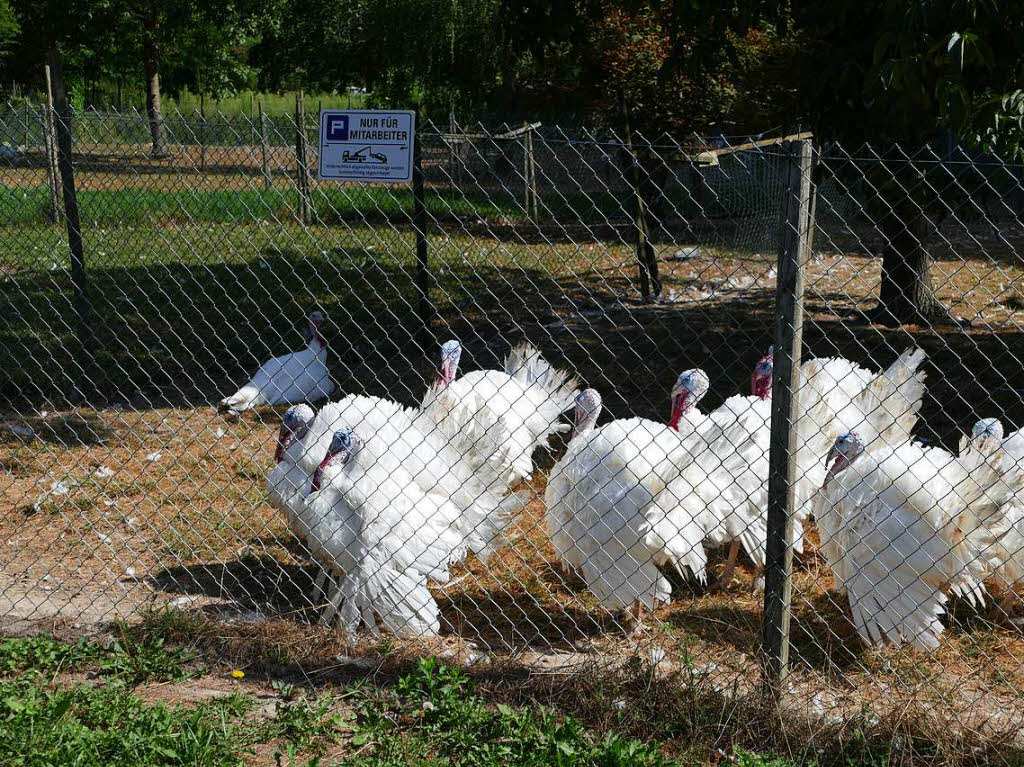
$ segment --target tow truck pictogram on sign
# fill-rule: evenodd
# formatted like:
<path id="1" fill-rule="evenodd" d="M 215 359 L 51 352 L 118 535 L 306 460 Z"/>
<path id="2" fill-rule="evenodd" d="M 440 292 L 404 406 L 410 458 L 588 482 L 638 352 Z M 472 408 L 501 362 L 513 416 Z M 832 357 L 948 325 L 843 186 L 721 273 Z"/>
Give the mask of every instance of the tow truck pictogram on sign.
<path id="1" fill-rule="evenodd" d="M 387 155 L 371 152 L 372 146 L 367 146 L 353 152 L 345 150 L 342 155 L 342 163 L 359 163 L 374 162 L 383 164 L 387 163 Z"/>

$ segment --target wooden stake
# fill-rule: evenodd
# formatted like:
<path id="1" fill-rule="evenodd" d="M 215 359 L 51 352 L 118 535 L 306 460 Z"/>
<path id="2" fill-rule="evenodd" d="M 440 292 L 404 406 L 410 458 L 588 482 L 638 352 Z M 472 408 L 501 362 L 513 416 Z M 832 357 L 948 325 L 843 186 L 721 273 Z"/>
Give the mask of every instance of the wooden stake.
<path id="1" fill-rule="evenodd" d="M 308 224 L 312 216 L 312 209 L 310 194 L 308 168 L 306 160 L 306 145 L 304 99 L 304 93 L 300 90 L 296 97 L 295 117 L 296 139 L 297 187 L 299 195 L 299 215 L 302 222 Z"/>
<path id="2" fill-rule="evenodd" d="M 268 162 L 268 156 L 269 152 L 267 134 L 266 116 L 262 105 L 262 101 L 258 102 L 259 133 L 261 152 L 261 169 L 264 180 L 264 187 L 269 189 L 272 184 Z"/>
<path id="3" fill-rule="evenodd" d="M 788 669 L 789 636 L 792 581 L 792 543 L 797 440 L 794 395 L 799 386 L 799 368 L 801 360 L 804 268 L 809 257 L 808 240 L 811 226 L 810 205 L 812 143 L 808 140 L 791 142 L 792 161 L 783 209 L 783 230 L 778 259 L 777 298 L 768 489 L 767 536 L 763 625 L 763 651 L 764 681 L 767 690 L 778 698 Z"/>
<path id="4" fill-rule="evenodd" d="M 44 140 L 47 159 L 47 167 L 48 183 L 50 194 L 49 218 L 52 223 L 60 223 L 61 211 L 59 191 L 59 180 L 56 133 L 55 126 L 55 114 L 52 79 L 50 66 L 45 64 L 45 74 L 47 94 L 46 110 L 44 114 Z"/>
<path id="5" fill-rule="evenodd" d="M 93 350 L 92 309 L 88 293 L 88 278 L 85 262 L 72 159 L 73 137 L 71 126 L 72 117 L 62 79 L 61 61 L 55 48 L 48 53 L 50 64 L 46 69 L 48 96 L 53 101 L 58 165 L 71 260 L 71 278 L 74 288 L 74 305 L 77 340 L 76 355 L 79 373 L 71 383 L 89 400 L 93 392 L 102 390 L 101 372 L 94 363 Z"/>
<path id="6" fill-rule="evenodd" d="M 633 149 L 628 107 L 626 103 L 624 92 L 620 90 L 620 108 L 624 126 L 627 160 L 630 172 L 629 176 L 635 200 L 634 226 L 636 235 L 636 254 L 641 292 L 645 302 L 653 296 L 661 295 L 661 287 L 657 263 L 652 245 L 649 240 L 645 206 L 641 188 L 641 176 L 639 162 Z"/>

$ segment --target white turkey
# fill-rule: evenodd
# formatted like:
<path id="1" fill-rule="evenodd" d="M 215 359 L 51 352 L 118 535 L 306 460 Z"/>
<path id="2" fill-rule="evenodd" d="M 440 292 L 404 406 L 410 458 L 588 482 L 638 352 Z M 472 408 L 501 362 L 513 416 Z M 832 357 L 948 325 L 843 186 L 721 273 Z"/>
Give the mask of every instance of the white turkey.
<path id="1" fill-rule="evenodd" d="M 722 427 L 717 438 L 709 441 L 701 458 L 683 465 L 678 473 L 645 509 L 645 524 L 642 528 L 645 545 L 658 564 L 672 564 L 684 578 L 688 570 L 700 583 L 706 582 L 706 550 L 730 544 L 729 557 L 721 577 L 722 586 L 727 583 L 740 545 L 747 551 L 760 570 L 764 568 L 767 531 L 765 512 L 751 496 L 747 482 L 753 474 L 751 468 L 763 460 L 762 448 L 748 438 L 747 429 L 738 419 Z"/>
<path id="2" fill-rule="evenodd" d="M 681 373 L 673 389 L 673 406 L 670 424 L 683 435 L 686 447 L 705 473 L 717 472 L 721 467 L 724 455 L 732 458 L 729 468 L 730 484 L 742 493 L 742 498 L 732 498 L 736 501 L 727 521 L 732 534 L 727 560 L 719 582 L 722 589 L 730 583 L 740 547 L 744 549 L 760 571 L 765 565 L 768 459 L 770 440 L 770 403 L 760 401 L 752 410 L 744 397 L 737 396 L 707 415 L 699 410 L 698 405 L 710 389 L 710 381 L 704 370 L 694 369 Z M 802 552 L 802 527 L 797 520 L 794 524 L 794 548 Z M 720 444 L 723 430 L 729 430 L 729 444 Z"/>
<path id="3" fill-rule="evenodd" d="M 328 596 L 329 608 L 321 618 L 327 623 L 335 618 L 348 635 L 353 635 L 361 623 L 372 632 L 379 632 L 378 621 L 386 631 L 400 636 L 419 637 L 436 635 L 440 629 L 440 610 L 429 589 L 429 582 L 444 583 L 450 579 L 450 566 L 473 551 L 484 560 L 509 513 L 522 506 L 522 498 L 494 493 L 478 482 L 472 490 L 479 496 L 468 508 L 438 486 L 427 489 L 392 454 L 394 443 L 385 437 L 387 428 L 375 430 L 370 422 L 356 429 L 342 428 L 334 433 L 326 456 L 313 474 L 312 491 L 299 517 L 310 551 L 337 579 Z M 485 496 L 491 512 L 478 515 Z"/>
<path id="4" fill-rule="evenodd" d="M 752 375 L 753 396 L 734 395 L 709 415 L 702 415 L 695 407 L 708 389 L 707 377 L 699 369 L 682 374 L 676 387 L 684 392 L 672 421 L 689 421 L 696 431 L 683 441 L 695 455 L 695 465 L 686 469 L 659 497 L 649 516 L 652 549 L 666 556 L 688 546 L 692 539 L 672 543 L 674 527 L 705 530 L 704 546 L 711 549 L 728 542 L 730 547 L 719 587 L 728 585 L 741 545 L 761 572 L 765 564 L 767 536 L 767 487 L 771 416 L 772 352 L 757 362 Z M 815 393 L 807 394 L 802 388 L 797 395 L 797 481 L 792 546 L 797 553 L 803 550 L 803 530 L 811 509 L 810 501 L 824 477 L 824 471 L 817 468 L 829 445 L 817 424 L 827 421 L 829 414 Z"/>
<path id="5" fill-rule="evenodd" d="M 801 381 L 815 390 L 832 411 L 830 423 L 820 425 L 832 439 L 849 432 L 857 432 L 870 451 L 885 445 L 892 447 L 907 442 L 916 423 L 925 390 L 925 372 L 917 370 L 926 358 L 924 350 L 911 348 L 905 351 L 883 372 L 872 373 L 842 358 L 815 358 L 801 366 Z"/>
<path id="6" fill-rule="evenodd" d="M 479 398 L 472 394 L 466 402 L 438 390 L 423 409 L 407 408 L 389 400 L 359 395 L 349 395 L 336 402 L 327 403 L 315 417 L 304 439 L 299 464 L 303 471 L 314 474 L 320 463 L 313 457 L 328 452 L 335 433 L 344 428 L 356 429 L 370 447 L 375 462 L 374 471 L 384 470 L 414 485 L 408 492 L 410 496 L 427 498 L 426 503 L 436 503 L 441 499 L 447 500 L 446 509 L 454 508 L 460 511 L 453 521 L 469 548 L 483 558 L 489 553 L 497 531 L 507 523 L 511 514 L 525 504 L 523 495 L 506 495 L 510 484 L 511 462 L 506 451 L 494 448 L 508 443 L 504 422 Z M 315 520 L 307 504 L 304 520 L 307 542 Z M 328 621 L 337 610 L 330 606 L 323 616 Z M 447 425 L 444 430 L 438 428 L 438 422 Z M 340 594 L 334 591 L 335 604 Z"/>
<path id="7" fill-rule="evenodd" d="M 891 486 L 890 499 L 895 494 L 917 498 L 920 507 L 933 506 L 933 518 L 944 527 L 965 523 L 965 519 L 943 519 L 940 503 L 957 492 L 944 477 L 956 471 L 957 457 L 938 447 L 927 448 L 919 444 L 907 441 L 897 445 L 887 445 L 885 450 L 871 450 L 855 431 L 845 437 L 855 441 L 854 452 L 862 446 L 872 454 Z M 981 569 L 980 552 L 984 551 L 983 532 L 979 527 L 971 531 L 971 544 L 976 554 L 969 557 L 976 567 L 950 580 L 950 590 L 956 595 L 964 598 L 977 607 L 984 606 L 986 595 Z M 841 559 L 843 528 L 847 523 L 844 517 L 826 505 L 817 507 L 815 513 L 821 512 L 821 516 L 816 518 L 820 539 L 820 550 L 829 563 Z M 833 568 L 835 591 L 840 594 L 847 592 L 842 571 Z M 837 454 L 834 447 L 829 453 L 831 461 Z M 967 528 L 962 528 L 961 535 L 968 536 Z M 832 475 L 826 474 L 826 485 Z"/>
<path id="8" fill-rule="evenodd" d="M 812 513 L 813 498 L 822 484 L 825 474 L 824 458 L 836 435 L 827 436 L 823 431 L 833 427 L 834 412 L 830 410 L 817 389 L 805 380 L 805 376 L 822 375 L 821 370 L 830 378 L 847 370 L 844 380 L 852 380 L 859 387 L 861 373 L 869 379 L 872 375 L 839 358 L 830 360 L 812 360 L 802 365 L 800 378 L 797 385 L 793 418 L 797 428 L 795 462 L 796 485 L 794 489 L 795 543 L 802 546 L 802 531 Z M 770 434 L 774 363 L 774 347 L 769 347 L 768 353 L 755 364 L 751 378 L 752 395 L 745 397 L 738 395 L 728 398 L 720 409 L 727 409 L 739 415 L 748 413 L 764 423 Z"/>
<path id="9" fill-rule="evenodd" d="M 771 417 L 771 395 L 772 391 L 774 367 L 773 347 L 770 347 L 768 353 L 755 364 L 751 377 L 751 394 L 746 396 L 742 395 L 735 395 L 728 397 L 718 410 L 732 412 L 737 418 L 746 415 L 751 415 L 770 429 Z"/>
<path id="10" fill-rule="evenodd" d="M 321 331 L 325 316 L 322 312 L 313 312 L 309 318 L 310 341 L 306 349 L 268 360 L 258 369 L 249 382 L 232 395 L 220 401 L 218 411 L 222 413 L 238 414 L 253 407 L 315 402 L 330 396 L 334 389 L 327 367 L 327 343 Z"/>
<path id="11" fill-rule="evenodd" d="M 1018 599 L 1014 590 L 1024 584 L 1024 494 L 1017 494 L 1018 503 L 1007 507 L 999 520 L 981 520 L 978 530 L 974 533 L 977 547 L 989 558 L 989 577 L 1001 586 L 1004 592 L 998 603 L 1004 612 L 1011 613 Z M 962 439 L 960 447 L 961 455 L 972 446 L 981 450 L 997 448 L 1004 452 L 1014 468 L 1011 477 L 1024 473 L 1024 431 L 1018 431 L 1005 437 L 1003 426 L 997 418 L 987 418 L 977 422 L 973 428 L 970 440 Z"/>
<path id="12" fill-rule="evenodd" d="M 512 349 L 506 358 L 503 371 L 493 370 L 472 371 L 455 380 L 462 349 L 458 341 L 450 340 L 441 346 L 441 363 L 436 387 L 429 390 L 423 402 L 424 407 L 442 390 L 451 396 L 469 401 L 470 396 L 478 397 L 488 405 L 492 411 L 503 418 L 508 429 L 508 450 L 513 460 L 513 479 L 529 478 L 532 472 L 532 454 L 537 447 L 549 447 L 549 439 L 556 433 L 568 431 L 570 426 L 559 423 L 560 415 L 572 407 L 578 388 L 576 379 L 550 365 L 533 346 L 525 342 Z"/>
<path id="13" fill-rule="evenodd" d="M 910 643 L 921 649 L 936 648 L 943 627 L 939 619 L 951 588 L 969 594 L 986 575 L 987 562 L 969 533 L 984 523 L 1001 527 L 1015 503 L 1021 479 L 1008 475 L 1008 458 L 999 451 L 967 445 L 959 458 L 927 454 L 928 449 L 906 441 L 894 452 L 866 450 L 865 442 L 854 434 L 840 435 L 826 459 L 830 464 L 824 485 L 816 501 L 815 512 L 818 519 L 834 518 L 834 536 L 825 550 L 830 566 L 847 593 L 854 624 L 862 640 L 871 645 Z"/>
<path id="14" fill-rule="evenodd" d="M 312 409 L 303 403 L 289 408 L 283 416 L 274 455 L 275 464 L 266 478 L 267 491 L 270 502 L 285 514 L 289 529 L 298 539 L 303 540 L 305 529 L 299 522 L 299 515 L 310 490 L 312 475 L 299 463 L 304 449 L 303 441 L 316 417 Z M 326 570 L 318 568 L 314 589 L 322 593 L 327 574 Z"/>
<path id="15" fill-rule="evenodd" d="M 476 488 L 482 482 L 491 492 L 506 492 L 512 483 L 513 466 L 505 420 L 497 415 L 482 398 L 472 394 L 461 398 L 436 385 L 422 408 L 408 408 L 390 400 L 362 395 L 349 395 L 323 406 L 309 428 L 300 460 L 301 467 L 312 475 L 318 464 L 316 457 L 326 453 L 336 430 L 347 427 L 359 429 L 362 435 L 373 434 L 377 443 L 389 446 L 382 457 L 388 464 L 406 470 L 425 491 L 442 490 L 468 508 L 476 503 Z M 486 513 L 488 496 L 483 496 L 481 502 Z"/>
<path id="16" fill-rule="evenodd" d="M 633 610 L 637 629 L 642 608 L 651 609 L 657 601 L 668 601 L 671 585 L 658 570 L 643 541 L 644 509 L 677 471 L 672 465 L 672 457 L 690 460 L 680 453 L 681 436 L 671 427 L 641 418 L 615 420 L 595 429 L 602 405 L 599 392 L 587 388 L 576 397 L 574 434 L 562 459 L 552 469 L 545 492 L 546 522 L 553 545 L 563 565 L 574 567 L 604 608 L 610 611 Z"/>

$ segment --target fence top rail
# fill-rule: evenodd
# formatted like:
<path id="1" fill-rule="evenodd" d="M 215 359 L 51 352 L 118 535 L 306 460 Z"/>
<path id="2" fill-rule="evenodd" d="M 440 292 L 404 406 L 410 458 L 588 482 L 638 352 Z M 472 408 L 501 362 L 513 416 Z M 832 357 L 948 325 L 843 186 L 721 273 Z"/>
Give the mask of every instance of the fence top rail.
<path id="1" fill-rule="evenodd" d="M 462 141 L 495 139 L 502 140 L 516 138 L 526 133 L 536 129 L 542 126 L 542 122 L 527 123 L 518 128 L 499 133 L 439 133 L 440 137 L 444 140 L 454 143 Z"/>
<path id="2" fill-rule="evenodd" d="M 795 134 L 743 143 L 739 145 L 701 152 L 691 158 L 702 165 L 713 166 L 718 165 L 720 156 L 742 151 L 794 141 L 805 140 L 813 138 L 813 132 L 801 132 Z"/>

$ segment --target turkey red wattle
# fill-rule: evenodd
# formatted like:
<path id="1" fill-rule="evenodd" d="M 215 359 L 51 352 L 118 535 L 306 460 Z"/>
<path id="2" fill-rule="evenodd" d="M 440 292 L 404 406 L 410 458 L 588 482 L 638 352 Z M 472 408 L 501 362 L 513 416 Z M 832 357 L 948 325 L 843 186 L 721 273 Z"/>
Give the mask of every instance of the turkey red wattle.
<path id="1" fill-rule="evenodd" d="M 771 397 L 773 376 L 773 356 L 770 354 L 758 362 L 753 371 L 751 381 L 752 394 L 757 397 L 763 400 L 767 400 Z"/>
<path id="2" fill-rule="evenodd" d="M 692 410 L 696 405 L 697 398 L 691 392 L 684 390 L 674 390 L 672 397 L 672 407 L 670 417 L 669 426 L 678 431 L 680 421 L 684 415 Z"/>

